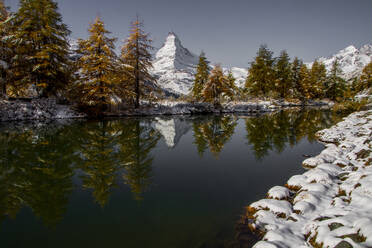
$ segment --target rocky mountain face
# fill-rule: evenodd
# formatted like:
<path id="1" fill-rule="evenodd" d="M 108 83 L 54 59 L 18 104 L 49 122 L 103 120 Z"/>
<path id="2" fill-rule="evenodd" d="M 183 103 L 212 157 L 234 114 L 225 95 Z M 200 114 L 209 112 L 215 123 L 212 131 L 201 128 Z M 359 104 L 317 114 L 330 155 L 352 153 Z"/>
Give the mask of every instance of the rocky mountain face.
<path id="1" fill-rule="evenodd" d="M 196 70 L 196 66 L 198 62 L 198 56 L 192 53 L 187 49 L 182 46 L 181 42 L 177 36 L 173 33 L 169 33 L 168 37 L 162 47 L 157 51 L 153 65 L 153 72 L 157 78 L 157 82 L 160 87 L 171 92 L 175 93 L 179 95 L 184 95 L 189 93 L 191 88 L 193 84 L 194 74 Z"/>
<path id="2" fill-rule="evenodd" d="M 176 95 L 187 95 L 190 91 L 192 87 L 198 61 L 198 56 L 194 54 L 187 49 L 183 47 L 181 42 L 175 33 L 169 33 L 163 46 L 158 51 L 155 56 L 153 72 L 157 79 L 158 86 L 166 92 Z M 342 72 L 342 76 L 347 80 L 349 80 L 360 75 L 363 69 L 372 59 L 372 45 L 368 44 L 358 49 L 353 46 L 349 46 L 335 54 L 329 57 L 322 57 L 318 59 L 318 61 L 324 63 L 328 71 L 330 70 L 335 59 L 338 59 Z M 245 68 L 233 67 L 223 69 L 226 74 L 230 69 L 236 79 L 236 84 L 239 88 L 244 87 L 245 81 L 249 71 Z M 311 67 L 312 63 L 306 63 L 307 66 Z"/>
<path id="3" fill-rule="evenodd" d="M 342 71 L 342 76 L 347 80 L 360 76 L 361 73 L 364 67 L 371 61 L 372 57 L 372 45 L 368 44 L 358 49 L 351 45 L 341 50 L 336 54 L 329 57 L 322 57 L 318 59 L 318 61 L 324 63 L 328 71 L 331 70 L 333 62 L 337 59 L 339 63 L 340 67 Z M 310 67 L 313 63 L 306 63 Z"/>
<path id="4" fill-rule="evenodd" d="M 191 90 L 193 84 L 194 76 L 198 62 L 198 55 L 194 54 L 187 49 L 183 47 L 181 42 L 177 35 L 171 32 L 168 36 L 163 46 L 157 51 L 153 65 L 153 71 L 152 71 L 157 78 L 157 82 L 160 87 L 165 90 L 180 95 L 187 95 Z M 247 69 L 234 67 L 231 70 L 233 74 L 237 79 L 237 84 L 240 88 L 244 83 L 247 74 Z M 228 69 L 224 67 L 224 71 L 227 73 Z"/>

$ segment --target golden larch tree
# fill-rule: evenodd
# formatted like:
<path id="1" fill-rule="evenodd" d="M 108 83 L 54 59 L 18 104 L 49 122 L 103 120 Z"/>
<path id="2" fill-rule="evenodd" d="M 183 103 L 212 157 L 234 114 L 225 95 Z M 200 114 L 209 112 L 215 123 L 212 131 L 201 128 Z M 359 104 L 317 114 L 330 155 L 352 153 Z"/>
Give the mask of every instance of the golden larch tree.
<path id="1" fill-rule="evenodd" d="M 125 66 L 128 75 L 127 82 L 134 93 L 135 96 L 134 103 L 135 108 L 138 108 L 140 104 L 140 98 L 145 96 L 146 90 L 149 91 L 149 88 L 145 90 L 147 82 L 154 82 L 155 80 L 149 71 L 152 66 L 152 55 L 150 51 L 154 49 L 151 45 L 152 41 L 149 37 L 149 34 L 144 32 L 143 27 L 143 22 L 140 21 L 138 16 L 135 21 L 131 23 L 130 32 L 130 36 L 126 39 L 121 51 L 121 59 Z"/>
<path id="2" fill-rule="evenodd" d="M 216 65 L 213 69 L 210 74 L 207 82 L 203 91 L 204 101 L 212 103 L 217 107 L 220 103 L 220 96 L 223 94 L 227 95 L 231 95 L 231 89 L 229 86 L 228 81 L 226 77 L 223 73 L 223 71 L 220 65 Z"/>
<path id="3" fill-rule="evenodd" d="M 77 82 L 76 93 L 75 99 L 76 97 L 82 106 L 94 106 L 97 114 L 106 110 L 107 105 L 111 103 L 112 98 L 115 97 L 115 92 L 118 86 L 116 79 L 115 70 L 117 67 L 117 58 L 114 51 L 115 47 L 114 43 L 117 39 L 106 36 L 111 33 L 105 29 L 104 23 L 98 16 L 94 22 L 89 28 L 90 37 L 86 40 L 79 39 L 79 52 L 81 56 L 78 61 L 79 73 L 79 78 Z"/>

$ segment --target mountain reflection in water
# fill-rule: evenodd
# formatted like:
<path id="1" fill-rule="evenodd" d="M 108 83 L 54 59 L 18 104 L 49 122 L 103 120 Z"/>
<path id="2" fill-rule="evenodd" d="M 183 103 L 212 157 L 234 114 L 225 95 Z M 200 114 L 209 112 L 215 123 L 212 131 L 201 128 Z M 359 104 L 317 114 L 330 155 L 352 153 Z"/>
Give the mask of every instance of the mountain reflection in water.
<path id="1" fill-rule="evenodd" d="M 70 207 L 68 202 L 75 191 L 88 191 L 96 203 L 103 208 L 107 205 L 114 190 L 129 186 L 133 200 L 140 202 L 144 200 L 145 192 L 151 192 L 157 175 L 154 172 L 153 163 L 157 156 L 156 150 L 161 140 L 172 152 L 182 140 L 182 137 L 190 135 L 192 140 L 190 144 L 200 157 L 200 161 L 205 161 L 205 155 L 209 154 L 217 161 L 226 144 L 232 139 L 238 123 L 244 124 L 246 149 L 251 151 L 257 161 L 262 160 L 272 152 L 279 153 L 283 152 L 287 146 L 291 147 L 306 139 L 310 142 L 316 141 L 314 135 L 316 131 L 330 126 L 340 119 L 329 111 L 310 110 L 299 111 L 289 110 L 257 116 L 215 115 L 207 116 L 152 117 L 118 119 L 99 121 L 72 120 L 56 121 L 49 123 L 0 123 L 0 222 L 16 220 L 19 212 L 26 207 L 48 228 L 55 228 L 63 219 Z M 4 229 L 6 225 L 0 230 L 0 238 Z M 235 208 L 244 208 L 242 205 Z"/>

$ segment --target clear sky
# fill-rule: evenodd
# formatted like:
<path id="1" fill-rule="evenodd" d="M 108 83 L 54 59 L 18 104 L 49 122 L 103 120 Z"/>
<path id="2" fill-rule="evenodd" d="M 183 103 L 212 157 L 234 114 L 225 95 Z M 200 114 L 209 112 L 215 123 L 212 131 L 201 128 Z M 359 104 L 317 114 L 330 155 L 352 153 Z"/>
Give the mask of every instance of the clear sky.
<path id="1" fill-rule="evenodd" d="M 107 27 L 121 42 L 128 34 L 129 23 L 138 13 L 145 22 L 145 30 L 151 33 L 155 47 L 160 48 L 169 31 L 175 32 L 179 37 L 186 48 L 197 54 L 203 49 L 210 61 L 227 66 L 247 67 L 255 55 L 260 44 L 266 43 L 276 56 L 283 48 L 287 50 L 291 56 L 297 56 L 306 61 L 311 61 L 320 56 L 328 56 L 349 45 L 354 45 L 358 48 L 362 45 L 372 42 L 372 0 L 223 0 L 108 0 L 57 0 L 65 22 L 69 25 L 73 38 L 86 38 L 88 24 L 93 21 L 96 15 L 101 15 Z M 14 12 L 18 7 L 18 0 L 5 0 L 5 4 L 9 6 Z"/>

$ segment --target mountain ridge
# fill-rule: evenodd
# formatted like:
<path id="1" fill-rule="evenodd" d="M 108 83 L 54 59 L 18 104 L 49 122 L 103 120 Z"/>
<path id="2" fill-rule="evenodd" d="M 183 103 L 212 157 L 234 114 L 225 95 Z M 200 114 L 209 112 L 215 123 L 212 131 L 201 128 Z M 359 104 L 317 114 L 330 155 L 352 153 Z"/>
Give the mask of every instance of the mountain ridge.
<path id="1" fill-rule="evenodd" d="M 198 61 L 198 56 L 193 53 L 183 46 L 181 41 L 174 32 L 170 32 L 167 37 L 162 47 L 156 52 L 152 71 L 157 79 L 158 86 L 166 91 L 174 93 L 176 95 L 186 95 L 190 93 L 193 83 Z M 327 70 L 329 72 L 336 57 L 339 61 L 342 72 L 341 76 L 348 80 L 349 80 L 360 75 L 363 69 L 372 59 L 372 44 L 367 44 L 358 49 L 352 45 L 349 46 L 328 57 L 320 57 L 316 60 L 325 64 Z M 248 72 L 248 68 L 232 67 L 230 68 L 223 68 L 224 74 L 231 70 L 231 71 L 236 80 L 236 87 L 243 88 Z M 313 62 L 305 63 L 309 68 L 314 63 Z"/>

